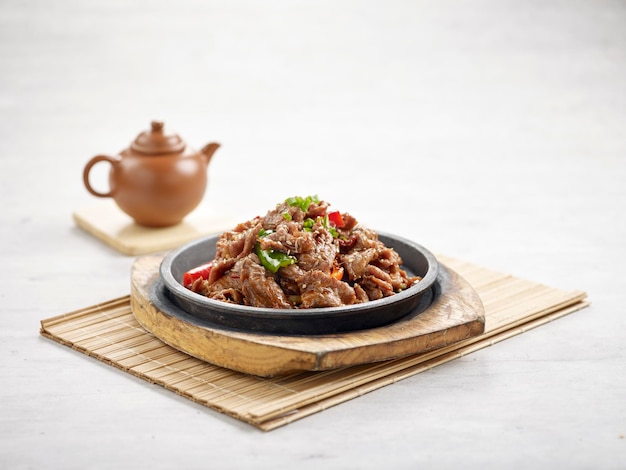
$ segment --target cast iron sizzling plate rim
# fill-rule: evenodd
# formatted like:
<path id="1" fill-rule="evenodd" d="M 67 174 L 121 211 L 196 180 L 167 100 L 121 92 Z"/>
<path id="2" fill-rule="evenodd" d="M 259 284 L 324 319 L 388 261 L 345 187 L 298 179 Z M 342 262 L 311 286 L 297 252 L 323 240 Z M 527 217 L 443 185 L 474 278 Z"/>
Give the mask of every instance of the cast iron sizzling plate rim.
<path id="1" fill-rule="evenodd" d="M 420 298 L 433 284 L 437 278 L 439 266 L 435 256 L 423 246 L 399 236 L 378 232 L 380 240 L 400 252 L 408 250 L 427 262 L 426 273 L 414 273 L 422 276 L 422 280 L 409 288 L 390 297 L 350 306 L 302 309 L 278 309 L 254 307 L 231 304 L 211 299 L 191 291 L 183 286 L 172 271 L 174 264 L 187 254 L 206 247 L 207 257 L 193 257 L 194 261 L 182 269 L 185 271 L 214 258 L 215 244 L 219 236 L 215 235 L 196 240 L 180 247 L 167 254 L 161 263 L 159 269 L 160 279 L 169 298 L 182 309 L 192 316 L 205 317 L 212 323 L 244 330 L 249 329 L 237 321 L 247 318 L 252 322 L 268 322 L 269 327 L 255 325 L 252 330 L 288 333 L 294 328 L 285 329 L 270 323 L 283 321 L 300 322 L 305 324 L 300 331 L 293 331 L 294 334 L 309 334 L 306 322 L 314 323 L 318 321 L 330 320 L 341 322 L 353 316 L 374 311 L 381 317 L 379 322 L 376 318 L 368 319 L 369 323 L 363 327 L 351 326 L 343 331 L 383 326 L 401 318 L 414 310 L 420 302 Z M 404 262 L 403 268 L 408 269 L 407 253 L 401 254 Z M 336 331 L 329 324 L 329 332 Z M 313 330 L 319 329 L 310 325 Z M 386 316 L 382 314 L 385 309 Z M 178 277 L 183 277 L 181 272 Z"/>
<path id="2" fill-rule="evenodd" d="M 327 328 L 318 331 L 313 329 L 300 327 L 292 331 L 287 329 L 275 331 L 270 328 L 260 329 L 253 329 L 230 325 L 214 321 L 208 318 L 190 313 L 180 306 L 171 295 L 160 278 L 156 278 L 152 284 L 148 295 L 150 300 L 161 313 L 175 318 L 197 327 L 253 334 L 302 337 L 319 337 L 357 333 L 368 330 L 384 328 L 401 321 L 407 321 L 419 315 L 436 304 L 449 288 L 449 277 L 445 266 L 440 266 L 438 276 L 434 283 L 421 295 L 415 308 L 397 320 L 374 327 L 362 328 L 354 328 L 345 330 L 339 329 Z M 308 326 L 308 322 L 300 322 Z"/>

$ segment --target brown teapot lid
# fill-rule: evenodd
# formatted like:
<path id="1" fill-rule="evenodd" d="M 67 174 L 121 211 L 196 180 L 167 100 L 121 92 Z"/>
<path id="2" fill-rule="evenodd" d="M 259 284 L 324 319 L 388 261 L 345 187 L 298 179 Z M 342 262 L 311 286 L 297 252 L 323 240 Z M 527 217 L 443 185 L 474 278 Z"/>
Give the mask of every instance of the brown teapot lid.
<path id="1" fill-rule="evenodd" d="M 137 152 L 150 155 L 155 155 L 173 153 L 177 153 L 183 151 L 185 147 L 185 142 L 176 134 L 167 135 L 164 131 L 164 123 L 160 121 L 151 121 L 151 130 L 140 133 L 131 145 L 131 149 Z"/>

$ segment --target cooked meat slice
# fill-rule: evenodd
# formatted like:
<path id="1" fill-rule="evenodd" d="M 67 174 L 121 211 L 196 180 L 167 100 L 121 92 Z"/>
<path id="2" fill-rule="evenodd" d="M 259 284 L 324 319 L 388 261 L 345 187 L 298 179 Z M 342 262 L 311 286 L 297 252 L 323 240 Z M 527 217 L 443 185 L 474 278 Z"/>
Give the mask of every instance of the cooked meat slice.
<path id="1" fill-rule="evenodd" d="M 236 304 L 243 304 L 243 293 L 236 289 L 231 288 L 229 289 L 224 289 L 217 292 L 213 292 L 209 297 L 215 300 L 218 300 L 224 302 Z"/>
<path id="2" fill-rule="evenodd" d="M 373 275 L 367 274 L 358 282 L 367 294 L 370 300 L 375 300 L 395 294 L 390 283 Z"/>
<path id="3" fill-rule="evenodd" d="M 297 256 L 298 260 L 298 264 L 301 269 L 305 271 L 312 270 L 319 270 L 325 273 L 330 273 L 336 257 L 338 253 L 338 247 L 333 242 L 333 238 L 326 229 L 314 232 L 315 241 L 314 249 L 310 252 L 302 253 Z"/>
<path id="4" fill-rule="evenodd" d="M 381 244 L 378 250 L 376 262 L 374 264 L 384 269 L 388 269 L 393 266 L 398 266 L 402 264 L 402 259 L 396 251 L 389 248 Z"/>
<path id="5" fill-rule="evenodd" d="M 308 208 L 306 214 L 306 218 L 316 219 L 315 218 L 324 216 L 327 212 L 327 209 L 329 205 L 326 201 L 321 201 L 318 203 L 311 203 Z"/>
<path id="6" fill-rule="evenodd" d="M 333 307 L 354 304 L 356 301 L 356 295 L 353 288 L 345 282 L 340 281 L 325 273 L 318 270 L 307 271 L 302 278 L 301 291 L 301 300 L 303 308 L 325 307 Z"/>
<path id="7" fill-rule="evenodd" d="M 299 304 L 300 302 L 299 296 L 300 292 L 300 283 L 304 273 L 300 267 L 296 264 L 292 264 L 282 268 L 279 271 L 280 275 L 278 277 L 277 281 L 282 289 L 293 304 L 294 303 Z"/>
<path id="8" fill-rule="evenodd" d="M 304 273 L 303 269 L 297 264 L 292 264 L 287 266 L 280 269 L 280 273 L 281 277 L 287 279 L 292 280 L 299 283 Z"/>
<path id="9" fill-rule="evenodd" d="M 340 254 L 339 257 L 340 263 L 344 268 L 348 274 L 348 278 L 353 281 L 362 278 L 365 273 L 367 268 L 371 262 L 375 259 L 377 252 L 375 248 L 369 248 L 361 251 L 352 251 L 346 254 Z"/>
<path id="10" fill-rule="evenodd" d="M 221 235 L 216 243 L 216 259 L 220 258 L 225 259 L 235 258 L 243 251 L 245 242 L 245 234 L 241 232 L 229 231 Z"/>
<path id="11" fill-rule="evenodd" d="M 276 208 L 267 212 L 267 213 L 263 218 L 263 227 L 267 230 L 274 230 L 278 226 L 282 224 L 286 221 L 302 222 L 306 215 L 299 207 L 291 206 L 288 203 L 284 202 L 276 206 Z"/>
<path id="12" fill-rule="evenodd" d="M 358 226 L 353 230 L 352 234 L 356 236 L 357 240 L 354 247 L 355 250 L 364 250 L 370 248 L 379 248 L 380 244 L 377 233 L 369 229 Z"/>
<path id="13" fill-rule="evenodd" d="M 197 278 L 189 285 L 186 287 L 190 290 L 201 295 L 208 296 L 210 293 L 210 289 L 208 281 L 202 278 Z"/>
<path id="14" fill-rule="evenodd" d="M 258 235 L 262 228 L 262 224 L 258 224 L 253 227 L 245 232 L 245 240 L 244 247 L 243 251 L 239 254 L 239 258 L 243 258 L 243 257 L 247 256 L 254 251 L 255 244 L 258 238 Z"/>
<path id="15" fill-rule="evenodd" d="M 248 255 L 253 249 L 259 233 L 261 226 L 258 222 L 248 227 L 243 224 L 238 225 L 236 229 L 225 233 L 220 236 L 216 244 L 216 259 L 240 258 Z"/>
<path id="16" fill-rule="evenodd" d="M 220 278 L 215 280 L 216 281 L 210 284 L 210 291 L 215 292 L 226 289 L 234 289 L 241 290 L 241 282 L 240 273 L 233 268 L 225 273 Z"/>
<path id="17" fill-rule="evenodd" d="M 313 237 L 313 233 L 300 230 L 299 224 L 292 222 L 286 222 L 277 226 L 274 232 L 259 239 L 262 250 L 271 249 L 287 253 L 294 254 L 313 251 L 315 248 L 315 241 Z"/>
<path id="18" fill-rule="evenodd" d="M 208 281 L 210 285 L 214 284 L 217 281 L 224 275 L 224 273 L 233 267 L 238 260 L 235 258 L 225 258 L 214 261 L 214 262 L 209 275 Z"/>
<path id="19" fill-rule="evenodd" d="M 353 288 L 356 296 L 356 302 L 354 303 L 361 303 L 369 301 L 369 298 L 367 294 L 359 284 L 354 284 Z"/>
<path id="20" fill-rule="evenodd" d="M 391 285 L 392 281 L 391 277 L 388 273 L 377 267 L 373 265 L 369 265 L 366 269 L 366 273 L 379 279 L 386 282 L 387 284 Z"/>
<path id="21" fill-rule="evenodd" d="M 395 292 L 399 292 L 409 287 L 418 282 L 419 282 L 420 278 L 416 276 L 409 277 L 405 271 L 396 266 L 392 266 L 389 270 L 389 275 L 391 279 L 391 283 Z"/>
<path id="22" fill-rule="evenodd" d="M 258 258 L 252 254 L 245 258 L 241 267 L 240 278 L 243 292 L 247 305 L 259 307 L 278 308 L 293 308 L 281 288 L 267 270 L 257 262 Z"/>

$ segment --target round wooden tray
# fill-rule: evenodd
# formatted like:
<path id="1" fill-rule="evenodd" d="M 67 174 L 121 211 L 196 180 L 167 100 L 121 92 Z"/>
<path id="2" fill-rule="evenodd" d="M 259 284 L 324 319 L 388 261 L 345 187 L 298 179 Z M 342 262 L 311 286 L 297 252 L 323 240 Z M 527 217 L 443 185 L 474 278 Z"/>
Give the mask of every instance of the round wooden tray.
<path id="1" fill-rule="evenodd" d="M 484 330 L 484 309 L 480 299 L 472 287 L 454 271 L 440 264 L 439 274 L 431 292 L 429 307 L 420 313 L 410 314 L 392 324 L 371 329 L 323 335 L 276 335 L 226 328 L 188 314 L 168 299 L 159 276 L 159 266 L 164 256 L 148 255 L 136 259 L 131 270 L 131 307 L 137 320 L 144 328 L 169 345 L 195 357 L 220 366 L 246 373 L 268 377 L 300 371 L 318 371 L 388 360 L 434 350 L 481 334 Z"/>

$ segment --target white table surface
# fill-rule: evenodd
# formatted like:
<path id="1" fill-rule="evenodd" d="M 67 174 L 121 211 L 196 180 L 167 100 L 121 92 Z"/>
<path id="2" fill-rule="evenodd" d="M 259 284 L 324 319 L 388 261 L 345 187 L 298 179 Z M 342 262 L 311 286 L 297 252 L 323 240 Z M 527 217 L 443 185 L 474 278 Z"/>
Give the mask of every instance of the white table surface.
<path id="1" fill-rule="evenodd" d="M 0 11 L 0 467 L 9 469 L 240 468 L 272 469 L 455 468 L 626 468 L 626 216 L 626 3 L 617 1 L 294 1 L 34 1 L 3 0 Z M 317 194 L 371 226 L 411 238 L 433 250 L 562 289 L 588 291 L 593 306 L 542 327 L 268 433 L 263 432 L 40 337 L 39 320 L 128 294 L 131 257 L 118 253 L 75 226 L 70 215 L 77 208 L 99 202 L 82 187 L 81 170 L 92 155 L 119 152 L 154 119 L 163 119 L 194 147 L 215 140 L 223 143 L 209 169 L 210 185 L 200 210 L 218 210 L 245 220 L 293 194 Z"/>

